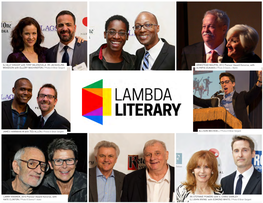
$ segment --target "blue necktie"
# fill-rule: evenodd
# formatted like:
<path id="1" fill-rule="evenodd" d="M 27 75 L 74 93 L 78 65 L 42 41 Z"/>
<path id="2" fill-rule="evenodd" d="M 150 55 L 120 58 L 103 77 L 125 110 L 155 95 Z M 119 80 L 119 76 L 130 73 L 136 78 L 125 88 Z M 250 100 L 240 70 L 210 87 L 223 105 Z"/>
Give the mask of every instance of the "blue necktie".
<path id="1" fill-rule="evenodd" d="M 67 51 L 68 47 L 67 45 L 65 46 L 64 46 L 63 50 L 64 48 L 64 53 L 62 59 L 62 63 L 67 63 L 67 66 L 69 66 L 69 55 Z"/>
<path id="2" fill-rule="evenodd" d="M 148 70 L 149 68 L 149 63 L 148 56 L 149 58 L 149 53 L 150 52 L 146 51 L 143 62 L 143 65 L 142 70 Z"/>
<path id="3" fill-rule="evenodd" d="M 240 173 L 239 178 L 237 182 L 236 187 L 235 194 L 241 194 L 242 185 L 242 181 L 243 175 L 241 174 Z"/>

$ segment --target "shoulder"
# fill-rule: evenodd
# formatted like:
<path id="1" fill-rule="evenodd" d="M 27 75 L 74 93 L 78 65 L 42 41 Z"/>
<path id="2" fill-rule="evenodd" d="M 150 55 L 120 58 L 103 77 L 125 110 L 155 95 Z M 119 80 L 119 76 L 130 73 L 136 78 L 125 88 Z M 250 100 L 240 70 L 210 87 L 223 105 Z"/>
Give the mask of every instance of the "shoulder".
<path id="1" fill-rule="evenodd" d="M 215 195 L 222 195 L 223 194 L 223 190 L 222 187 L 220 187 L 216 188 L 216 190 L 214 192 Z"/>
<path id="2" fill-rule="evenodd" d="M 80 43 L 77 42 L 77 38 L 75 44 L 75 48 L 84 48 L 82 49 L 87 48 L 87 41 L 84 41 Z"/>
<path id="3" fill-rule="evenodd" d="M 57 193 L 54 189 L 47 187 L 43 185 L 42 185 L 37 189 L 36 193 L 39 194 L 57 194 Z"/>
<path id="4" fill-rule="evenodd" d="M 190 193 L 190 191 L 186 189 L 186 186 L 182 184 L 180 185 L 176 188 L 176 198 L 177 202 L 185 202 Z"/>
<path id="5" fill-rule="evenodd" d="M 204 42 L 197 42 L 199 43 L 195 43 L 191 45 L 187 46 L 183 48 L 183 51 L 186 52 L 196 51 L 197 50 L 198 51 L 204 48 Z"/>
<path id="6" fill-rule="evenodd" d="M 129 179 L 134 181 L 137 177 L 144 176 L 144 174 L 146 178 L 146 168 L 142 168 L 144 169 L 141 169 L 134 171 L 130 173 L 125 176 L 125 179 Z"/>
<path id="7" fill-rule="evenodd" d="M 22 52 L 14 52 L 10 54 L 9 55 L 7 59 L 8 64 L 9 63 L 16 62 L 23 62 L 23 56 Z"/>
<path id="8" fill-rule="evenodd" d="M 143 54 L 145 50 L 144 47 L 141 48 L 136 51 L 136 56 L 140 54 Z"/>
<path id="9" fill-rule="evenodd" d="M 231 175 L 226 176 L 220 180 L 222 181 L 220 182 L 224 183 L 225 181 L 229 181 L 233 178 L 235 177 L 236 173 L 236 171 L 230 174 Z"/>
<path id="10" fill-rule="evenodd" d="M 28 106 L 29 113 L 32 117 L 37 118 L 38 117 L 35 112 L 31 109 L 29 105 Z"/>
<path id="11" fill-rule="evenodd" d="M 122 178 L 126 177 L 125 176 L 125 174 L 119 171 L 115 170 L 114 169 L 114 174 Z"/>
<path id="12" fill-rule="evenodd" d="M 57 44 L 51 47 L 52 48 L 47 49 L 47 53 L 53 52 L 55 50 L 53 49 L 58 49 L 59 44 Z"/>
<path id="13" fill-rule="evenodd" d="M 165 39 L 161 38 L 161 39 L 164 43 L 164 47 L 165 46 L 170 50 L 176 51 L 175 50 L 175 46 L 168 43 Z"/>

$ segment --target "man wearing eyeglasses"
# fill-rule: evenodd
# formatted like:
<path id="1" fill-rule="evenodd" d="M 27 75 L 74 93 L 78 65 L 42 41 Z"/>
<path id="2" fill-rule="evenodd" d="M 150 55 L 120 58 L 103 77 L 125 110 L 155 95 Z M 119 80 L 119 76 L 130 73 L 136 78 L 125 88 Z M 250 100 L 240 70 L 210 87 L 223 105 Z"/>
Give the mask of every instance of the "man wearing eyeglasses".
<path id="1" fill-rule="evenodd" d="M 123 50 L 123 46 L 124 46 L 129 37 L 129 24 L 126 18 L 122 16 L 118 15 L 114 15 L 107 20 L 105 24 L 104 38 L 105 38 L 107 43 L 100 46 L 98 50 L 90 54 L 90 70 L 135 70 L 135 56 L 128 53 Z"/>
<path id="2" fill-rule="evenodd" d="M 144 11 L 139 14 L 135 21 L 134 31 L 137 39 L 144 47 L 136 51 L 136 64 L 135 62 L 136 69 L 145 71 L 150 70 L 175 70 L 175 46 L 171 45 L 163 38 L 159 39 L 158 34 L 160 27 L 159 27 L 157 19 L 155 15 L 149 12 Z"/>
<path id="3" fill-rule="evenodd" d="M 220 95 L 216 96 L 220 99 L 220 106 L 222 106 L 228 110 L 232 115 L 239 119 L 242 123 L 242 128 L 251 128 L 251 124 L 248 117 L 247 112 L 247 106 L 251 104 L 258 96 L 260 93 L 262 89 L 262 71 L 258 71 L 257 76 L 258 74 L 258 78 L 257 82 L 251 90 L 247 92 L 245 91 L 238 93 L 235 90 L 235 77 L 231 73 L 225 72 L 221 73 L 219 77 L 221 86 L 224 93 L 224 96 Z M 201 99 L 194 96 L 194 104 L 203 107 L 212 107 L 212 104 L 211 99 Z"/>
<path id="4" fill-rule="evenodd" d="M 68 195 L 68 202 L 87 202 L 87 177 L 85 173 L 80 172 L 76 171 L 76 167 L 78 162 L 78 149 L 76 144 L 70 139 L 58 138 L 60 139 L 55 139 L 49 144 L 48 149 L 48 154 L 49 162 L 48 160 L 50 166 L 53 171 L 45 177 L 44 182 L 43 180 L 43 185 L 55 190 L 57 194 L 64 194 Z"/>
<path id="5" fill-rule="evenodd" d="M 55 194 L 55 190 L 40 185 L 45 173 L 49 169 L 48 165 L 45 161 L 45 157 L 42 151 L 36 147 L 24 147 L 16 152 L 12 165 L 13 171 L 15 175 L 15 179 L 10 179 L 4 182 L 2 188 L 2 194 Z"/>
<path id="6" fill-rule="evenodd" d="M 41 116 L 39 116 L 38 129 L 67 129 L 67 131 L 70 131 L 70 122 L 65 118 L 57 113 L 58 112 L 54 109 L 57 102 L 57 91 L 53 84 L 44 84 L 40 89 L 38 93 L 37 101 L 40 109 L 41 111 Z"/>

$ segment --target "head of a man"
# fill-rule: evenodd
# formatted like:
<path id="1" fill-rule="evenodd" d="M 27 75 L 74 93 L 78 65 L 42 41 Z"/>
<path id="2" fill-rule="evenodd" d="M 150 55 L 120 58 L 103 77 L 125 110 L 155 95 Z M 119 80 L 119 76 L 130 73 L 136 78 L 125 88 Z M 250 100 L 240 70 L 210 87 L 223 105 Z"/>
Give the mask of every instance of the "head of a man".
<path id="1" fill-rule="evenodd" d="M 51 84 L 44 84 L 40 89 L 38 93 L 37 100 L 39 107 L 42 113 L 42 116 L 44 116 L 46 115 L 54 109 L 57 102 L 57 91 L 55 87 Z"/>
<path id="2" fill-rule="evenodd" d="M 146 142 L 144 146 L 143 152 L 146 166 L 150 174 L 151 173 L 166 173 L 168 167 L 167 164 L 168 157 L 169 153 L 166 149 L 166 146 L 164 142 L 158 140 L 154 140 L 154 139 Z"/>
<path id="3" fill-rule="evenodd" d="M 123 48 L 123 47 L 128 39 L 129 35 L 129 23 L 127 20 L 127 19 L 120 15 L 113 15 L 115 16 L 111 16 L 106 22 L 105 25 L 104 38 L 106 39 L 107 43 L 107 48 L 111 51 L 117 52 L 121 52 Z"/>
<path id="4" fill-rule="evenodd" d="M 206 12 L 202 21 L 202 28 L 201 32 L 203 40 L 207 46 L 211 49 L 215 49 L 217 47 L 223 42 L 227 32 L 229 28 L 230 21 L 229 18 L 225 12 L 217 9 L 213 9 Z"/>
<path id="5" fill-rule="evenodd" d="M 57 33 L 60 39 L 60 42 L 66 45 L 70 43 L 74 38 L 75 37 L 76 25 L 75 23 L 76 19 L 73 13 L 69 11 L 65 10 L 62 10 L 56 17 L 56 25 Z"/>
<path id="6" fill-rule="evenodd" d="M 147 50 L 151 49 L 154 46 L 158 43 L 159 39 L 158 37 L 159 27 L 157 19 L 155 15 L 149 12 L 143 11 L 136 17 L 134 28 L 136 37 L 141 44 L 144 45 Z"/>
<path id="7" fill-rule="evenodd" d="M 48 165 L 45 161 L 45 157 L 42 151 L 36 147 L 25 147 L 16 152 L 16 153 L 14 157 L 14 161 L 12 162 L 12 166 L 13 170 L 16 175 L 15 179 L 16 183 L 16 188 L 13 189 L 21 193 L 26 193 L 27 190 L 31 188 L 39 186 L 43 178 L 45 173 L 48 169 Z"/>
<path id="8" fill-rule="evenodd" d="M 78 160 L 78 150 L 77 146 L 74 141 L 70 139 L 58 138 L 60 139 L 55 139 L 49 144 L 48 149 L 48 157 L 49 161 L 48 161 L 51 168 L 52 169 L 57 180 L 58 181 L 65 183 L 67 183 L 73 179 L 76 167 Z"/>
<path id="9" fill-rule="evenodd" d="M 231 148 L 232 146 L 232 153 L 235 164 L 236 165 L 239 172 L 242 173 L 249 169 L 252 165 L 252 158 L 256 157 L 255 156 L 254 143 L 252 139 L 247 136 L 234 136 L 232 139 Z"/>
<path id="10" fill-rule="evenodd" d="M 14 101 L 18 104 L 20 105 L 27 104 L 30 99 L 31 99 L 32 95 L 32 84 L 29 79 L 25 78 L 20 78 L 16 80 L 13 89 L 12 87 L 12 91 L 14 95 Z"/>
<path id="11" fill-rule="evenodd" d="M 226 95 L 234 91 L 235 89 L 235 79 L 234 75 L 231 75 L 233 74 L 226 72 L 224 72 L 219 75 L 219 77 L 220 83 L 223 90 Z"/>
<path id="12" fill-rule="evenodd" d="M 103 175 L 108 176 L 110 175 L 116 162 L 117 162 L 117 159 L 120 153 L 120 149 L 119 148 L 115 143 L 103 140 L 105 141 L 98 142 L 94 149 L 94 153 L 97 164 L 97 166 Z"/>

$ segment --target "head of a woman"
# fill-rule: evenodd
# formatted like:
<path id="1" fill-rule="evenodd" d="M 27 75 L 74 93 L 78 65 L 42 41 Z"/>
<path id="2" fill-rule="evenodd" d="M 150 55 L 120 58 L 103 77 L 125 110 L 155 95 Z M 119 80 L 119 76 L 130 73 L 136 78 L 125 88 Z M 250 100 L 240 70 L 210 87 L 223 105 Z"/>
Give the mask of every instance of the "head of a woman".
<path id="1" fill-rule="evenodd" d="M 255 29 L 247 25 L 239 24 L 238 24 L 229 29 L 229 30 L 226 37 L 227 41 L 228 55 L 229 57 L 233 58 L 234 62 L 238 61 L 240 58 L 248 54 L 252 53 L 255 49 L 259 39 L 259 35 Z"/>
<path id="2" fill-rule="evenodd" d="M 34 49 L 37 53 L 41 45 L 40 44 L 44 41 L 44 37 L 41 30 L 40 26 L 37 21 L 33 18 L 29 17 L 24 17 L 26 18 L 21 19 L 17 25 L 15 27 L 12 32 L 11 36 L 12 40 L 11 39 L 11 44 L 13 48 L 13 52 L 17 52 L 22 51 L 24 50 L 26 46 L 34 46 Z"/>
<path id="3" fill-rule="evenodd" d="M 216 181 L 218 177 L 218 167 L 217 160 L 214 154 L 211 152 L 207 150 L 202 150 L 193 154 L 189 161 L 187 165 L 187 181 L 186 183 L 187 189 L 193 191 L 193 190 L 197 184 L 202 183 L 207 183 L 210 188 L 215 191 L 215 190 L 218 186 L 216 185 Z"/>

